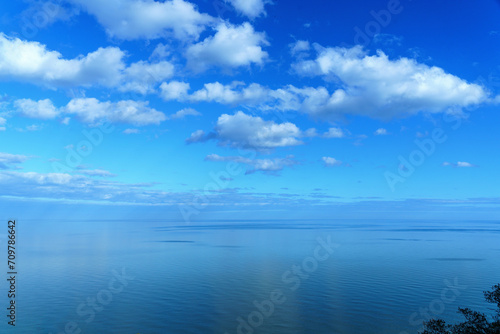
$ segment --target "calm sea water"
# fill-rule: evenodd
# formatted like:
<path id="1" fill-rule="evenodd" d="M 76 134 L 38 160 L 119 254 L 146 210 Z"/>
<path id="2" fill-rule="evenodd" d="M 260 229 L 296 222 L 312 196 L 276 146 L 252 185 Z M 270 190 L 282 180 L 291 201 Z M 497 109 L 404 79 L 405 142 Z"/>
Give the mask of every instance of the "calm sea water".
<path id="1" fill-rule="evenodd" d="M 483 311 L 489 311 L 481 293 L 500 281 L 500 222 L 412 221 L 353 221 L 273 221 L 261 222 L 241 221 L 207 222 L 187 225 L 182 223 L 154 221 L 22 221 L 18 225 L 17 333 L 215 333 L 219 334 L 250 333 L 274 334 L 295 333 L 329 334 L 334 333 L 416 333 L 421 327 L 421 321 L 431 317 L 441 317 L 451 321 L 460 319 L 456 312 L 458 306 L 467 306 Z M 331 254 L 319 245 L 318 239 L 337 244 Z M 11 332 L 4 314 L 0 332 Z M 7 303 L 6 293 L 2 292 L 3 304 Z M 5 281 L 1 288 L 6 291 Z"/>

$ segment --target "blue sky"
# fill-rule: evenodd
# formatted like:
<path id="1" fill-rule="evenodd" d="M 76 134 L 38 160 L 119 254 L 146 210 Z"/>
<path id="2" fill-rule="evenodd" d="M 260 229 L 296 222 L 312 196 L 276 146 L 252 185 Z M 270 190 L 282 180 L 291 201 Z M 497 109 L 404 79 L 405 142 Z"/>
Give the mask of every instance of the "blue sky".
<path id="1" fill-rule="evenodd" d="M 114 218 L 139 217 L 188 220 L 218 219 L 462 217 L 488 219 L 497 216 L 500 200 L 498 111 L 500 104 L 500 1 L 459 1 L 277 1 L 257 0 L 175 1 L 127 0 L 103 1 L 64 0 L 51 2 L 27 0 L 1 4 L 0 31 L 0 209 L 4 217 Z"/>

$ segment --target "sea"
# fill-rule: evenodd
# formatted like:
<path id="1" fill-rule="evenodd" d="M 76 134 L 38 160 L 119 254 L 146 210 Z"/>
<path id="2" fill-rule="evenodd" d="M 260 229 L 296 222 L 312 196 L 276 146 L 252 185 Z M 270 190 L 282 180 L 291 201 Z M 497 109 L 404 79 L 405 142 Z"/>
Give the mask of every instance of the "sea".
<path id="1" fill-rule="evenodd" d="M 494 307 L 484 301 L 483 292 L 500 282 L 500 221 L 411 220 L 335 220 L 203 221 L 192 223 L 159 220 L 135 221 L 44 221 L 36 220 L 18 221 L 16 227 L 15 327 L 9 324 L 9 279 L 7 264 L 7 234 L 1 234 L 4 279 L 0 287 L 1 333 L 26 333 L 213 334 L 408 334 L 421 332 L 423 321 L 439 317 L 452 324 L 462 320 L 457 307 L 467 307 L 490 314 Z"/>

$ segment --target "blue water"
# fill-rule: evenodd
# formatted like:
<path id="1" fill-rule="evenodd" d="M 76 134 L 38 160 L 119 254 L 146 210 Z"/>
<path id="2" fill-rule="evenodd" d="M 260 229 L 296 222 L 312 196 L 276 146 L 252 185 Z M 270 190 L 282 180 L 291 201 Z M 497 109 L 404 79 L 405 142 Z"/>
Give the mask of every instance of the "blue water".
<path id="1" fill-rule="evenodd" d="M 458 306 L 467 306 L 485 312 L 490 307 L 484 302 L 482 292 L 500 281 L 500 222 L 412 221 L 352 221 L 277 221 L 259 222 L 245 221 L 205 222 L 187 225 L 183 223 L 154 221 L 22 221 L 18 223 L 17 333 L 215 333 L 219 334 L 248 333 L 276 334 L 287 333 L 418 333 L 421 321 L 431 316 L 453 321 L 460 319 L 456 312 Z M 335 245 L 330 251 L 320 248 L 321 262 L 315 258 L 315 250 L 322 246 L 317 238 Z M 13 332 L 2 314 L 1 332 Z M 292 271 L 294 265 L 301 269 L 300 276 Z M 6 297 L 1 299 L 4 305 L 8 302 Z M 4 282 L 0 289 L 8 290 Z"/>

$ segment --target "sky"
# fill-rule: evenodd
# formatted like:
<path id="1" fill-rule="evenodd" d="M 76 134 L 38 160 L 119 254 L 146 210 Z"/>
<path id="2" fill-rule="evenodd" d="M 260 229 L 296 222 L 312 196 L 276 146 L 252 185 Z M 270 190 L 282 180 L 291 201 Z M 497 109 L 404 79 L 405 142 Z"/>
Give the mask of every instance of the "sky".
<path id="1" fill-rule="evenodd" d="M 495 219 L 500 211 L 499 142 L 500 68 L 500 2 L 455 0 L 323 1 L 221 0 L 192 2 L 181 0 L 90 0 L 26 1 L 1 2 L 0 23 L 0 217 L 23 219 L 168 219 L 188 222 L 215 219 L 383 219 L 440 218 Z"/>

